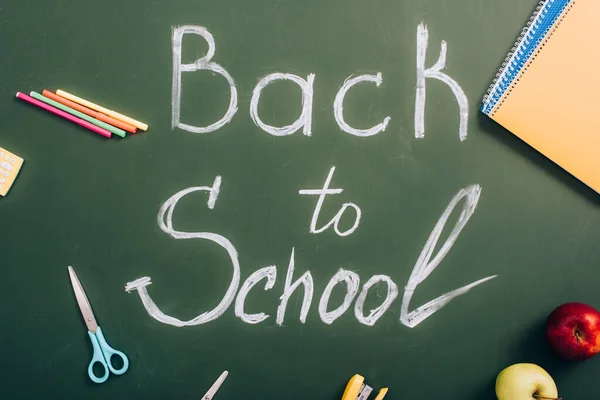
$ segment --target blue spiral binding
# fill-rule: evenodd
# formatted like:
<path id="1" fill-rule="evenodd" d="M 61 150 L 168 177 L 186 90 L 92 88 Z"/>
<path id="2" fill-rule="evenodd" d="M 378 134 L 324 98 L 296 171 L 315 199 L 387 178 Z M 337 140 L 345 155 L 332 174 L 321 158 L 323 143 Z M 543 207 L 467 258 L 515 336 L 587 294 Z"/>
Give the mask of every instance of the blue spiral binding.
<path id="1" fill-rule="evenodd" d="M 526 64 L 567 7 L 576 0 L 543 0 L 539 4 L 506 58 L 483 99 L 481 110 L 484 114 L 489 115 L 493 110 L 499 101 Z"/>

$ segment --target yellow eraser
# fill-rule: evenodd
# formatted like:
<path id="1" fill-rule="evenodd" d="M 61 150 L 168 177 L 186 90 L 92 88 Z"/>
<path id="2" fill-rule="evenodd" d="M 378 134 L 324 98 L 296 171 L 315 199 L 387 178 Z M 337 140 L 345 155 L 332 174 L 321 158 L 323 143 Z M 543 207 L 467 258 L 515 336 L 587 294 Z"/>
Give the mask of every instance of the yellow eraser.
<path id="1" fill-rule="evenodd" d="M 16 155 L 0 147 L 0 196 L 6 196 L 14 182 L 23 164 L 24 160 Z"/>

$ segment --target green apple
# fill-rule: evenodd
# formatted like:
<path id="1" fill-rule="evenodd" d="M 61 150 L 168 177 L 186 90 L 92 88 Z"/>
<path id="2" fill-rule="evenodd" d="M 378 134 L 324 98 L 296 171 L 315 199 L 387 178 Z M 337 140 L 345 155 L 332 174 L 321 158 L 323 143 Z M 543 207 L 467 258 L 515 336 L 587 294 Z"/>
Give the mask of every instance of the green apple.
<path id="1" fill-rule="evenodd" d="M 527 363 L 519 363 L 510 366 L 501 371 L 498 375 L 496 381 L 496 393 L 498 400 L 559 400 L 557 387 L 552 377 L 541 367 L 535 364 Z"/>

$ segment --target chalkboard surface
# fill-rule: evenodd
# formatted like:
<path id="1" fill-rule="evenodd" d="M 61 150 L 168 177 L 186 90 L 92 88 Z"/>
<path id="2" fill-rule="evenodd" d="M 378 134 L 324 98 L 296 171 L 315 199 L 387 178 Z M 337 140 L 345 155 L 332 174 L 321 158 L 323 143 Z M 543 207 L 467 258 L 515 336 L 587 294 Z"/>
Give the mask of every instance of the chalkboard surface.
<path id="1" fill-rule="evenodd" d="M 216 399 L 339 399 L 349 378 L 357 372 L 374 388 L 389 387 L 388 399 L 494 399 L 494 380 L 501 369 L 516 362 L 536 362 L 552 374 L 564 399 L 598 398 L 599 359 L 572 365 L 555 358 L 544 340 L 544 321 L 554 307 L 569 300 L 599 305 L 598 278 L 599 196 L 479 112 L 481 100 L 496 71 L 535 7 L 536 0 L 476 1 L 351 0 L 205 1 L 5 1 L 0 7 L 0 145 L 26 160 L 8 196 L 0 198 L 1 332 L 0 392 L 3 398 L 200 399 L 223 370 L 230 371 Z M 62 89 L 150 124 L 148 131 L 109 140 L 15 98 L 16 92 Z M 74 266 L 109 344 L 129 355 L 130 370 L 97 386 L 86 376 L 92 349 L 68 279 L 67 266 Z M 428 316 L 421 307 L 431 300 L 489 277 Z M 145 292 L 163 315 L 149 314 L 141 300 Z M 447 46 L 446 64 L 435 67 L 444 40 Z M 189 188 L 202 188 L 173 201 L 169 199 Z M 214 39 L 213 58 L 207 60 L 208 40 Z M 235 85 L 235 103 L 227 76 Z"/>

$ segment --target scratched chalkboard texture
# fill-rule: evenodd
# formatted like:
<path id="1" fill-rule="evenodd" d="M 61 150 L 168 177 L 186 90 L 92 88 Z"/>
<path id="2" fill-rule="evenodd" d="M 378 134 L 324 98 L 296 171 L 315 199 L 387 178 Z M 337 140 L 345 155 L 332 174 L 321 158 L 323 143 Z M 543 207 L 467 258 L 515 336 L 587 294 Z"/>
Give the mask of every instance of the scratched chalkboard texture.
<path id="1" fill-rule="evenodd" d="M 598 398 L 599 359 L 572 365 L 555 358 L 545 343 L 543 327 L 546 316 L 559 304 L 574 300 L 599 306 L 600 202 L 596 194 L 479 112 L 480 102 L 499 66 L 536 6 L 536 0 L 475 1 L 355 0 L 152 0 L 56 1 L 4 1 L 0 5 L 0 145 L 26 160 L 9 194 L 0 200 L 0 392 L 3 398 L 122 399 L 199 399 L 224 369 L 230 371 L 216 399 L 339 399 L 350 376 L 359 372 L 373 388 L 390 387 L 388 399 L 494 400 L 494 380 L 501 369 L 515 362 L 537 362 L 552 374 L 564 399 Z M 15 98 L 16 92 L 62 89 L 150 124 L 149 131 L 108 140 Z M 97 386 L 86 376 L 92 349 L 69 282 L 67 266 L 75 267 L 109 344 L 129 355 L 130 370 Z M 427 317 L 418 309 L 431 300 L 490 276 Z M 223 119 L 232 101 L 228 75 L 237 94 L 227 122 L 209 132 L 193 132 Z M 285 289 L 302 277 L 313 291 L 310 305 L 304 303 L 304 284 L 286 298 Z M 151 317 L 141 301 L 144 290 L 164 316 Z M 127 283 L 149 276 L 153 284 L 126 292 Z M 172 196 L 194 186 L 205 188 L 169 203 Z M 448 48 L 444 66 L 436 69 L 443 40 Z M 369 315 L 369 311 L 393 300 L 383 314 Z M 206 60 L 209 34 L 214 40 L 212 60 Z M 311 222 L 323 190 L 321 206 L 311 233 Z M 333 217 L 347 204 L 337 224 Z M 294 271 L 285 283 L 292 258 Z M 374 285 L 361 297 L 372 276 Z M 439 237 L 431 236 L 439 220 Z"/>

